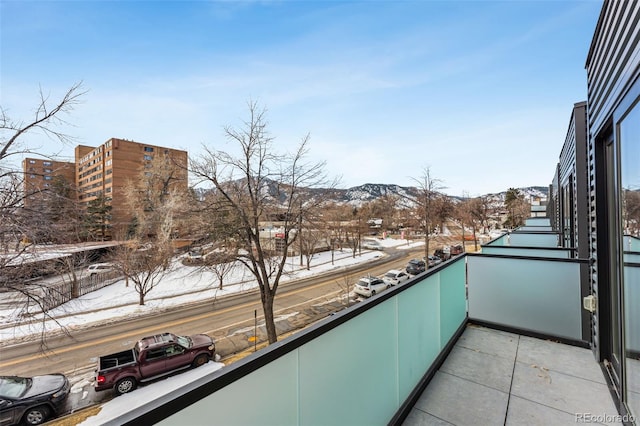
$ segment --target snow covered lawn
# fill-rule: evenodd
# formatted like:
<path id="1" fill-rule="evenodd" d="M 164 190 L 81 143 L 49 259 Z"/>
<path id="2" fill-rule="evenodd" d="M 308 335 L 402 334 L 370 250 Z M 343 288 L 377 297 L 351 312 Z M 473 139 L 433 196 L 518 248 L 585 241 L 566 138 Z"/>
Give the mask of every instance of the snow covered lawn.
<path id="1" fill-rule="evenodd" d="M 214 273 L 197 267 L 183 265 L 177 258 L 168 271 L 147 296 L 143 307 L 138 304 L 139 297 L 132 283 L 127 287 L 123 280 L 64 304 L 50 311 L 49 315 L 57 320 L 61 325 L 52 320 L 42 321 L 42 315 L 35 315 L 27 322 L 19 316 L 21 310 L 0 310 L 0 343 L 7 344 L 28 340 L 31 336 L 41 334 L 43 325 L 48 333 L 60 331 L 60 325 L 72 330 L 102 323 L 117 322 L 126 317 L 139 316 L 152 312 L 207 299 L 213 299 L 236 293 L 254 289 L 258 286 L 251 274 L 244 268 L 236 267 L 226 276 L 223 289 L 218 289 L 218 282 Z M 311 271 L 299 266 L 299 255 L 287 261 L 287 275 L 283 276 L 282 281 L 303 278 L 340 268 L 347 268 L 356 264 L 369 261 L 384 255 L 382 251 L 369 251 L 363 250 L 361 255 L 354 256 L 349 249 L 334 252 L 334 264 L 332 265 L 330 252 L 316 253 L 311 262 Z M 411 249 L 423 243 L 388 238 L 375 240 L 385 248 Z"/>

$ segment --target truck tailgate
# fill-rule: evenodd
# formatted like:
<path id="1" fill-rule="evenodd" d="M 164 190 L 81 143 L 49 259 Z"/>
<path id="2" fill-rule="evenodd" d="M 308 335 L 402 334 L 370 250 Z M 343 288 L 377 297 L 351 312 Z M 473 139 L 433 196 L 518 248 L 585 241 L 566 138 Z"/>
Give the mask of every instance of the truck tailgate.
<path id="1" fill-rule="evenodd" d="M 107 370 L 119 367 L 128 364 L 136 362 L 135 351 L 132 349 L 128 349 L 128 350 L 117 353 L 107 355 L 99 357 L 98 366 L 98 370 L 101 371 Z"/>

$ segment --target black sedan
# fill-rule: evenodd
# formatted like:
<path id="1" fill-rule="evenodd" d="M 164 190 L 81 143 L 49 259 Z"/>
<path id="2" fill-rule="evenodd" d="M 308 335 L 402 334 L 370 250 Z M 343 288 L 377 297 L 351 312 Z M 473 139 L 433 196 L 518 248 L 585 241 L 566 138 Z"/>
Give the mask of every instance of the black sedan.
<path id="1" fill-rule="evenodd" d="M 0 425 L 4 426 L 22 423 L 29 425 L 38 425 L 59 414 L 70 391 L 70 385 L 68 380 L 63 374 L 54 374 L 32 377 L 0 376 Z"/>

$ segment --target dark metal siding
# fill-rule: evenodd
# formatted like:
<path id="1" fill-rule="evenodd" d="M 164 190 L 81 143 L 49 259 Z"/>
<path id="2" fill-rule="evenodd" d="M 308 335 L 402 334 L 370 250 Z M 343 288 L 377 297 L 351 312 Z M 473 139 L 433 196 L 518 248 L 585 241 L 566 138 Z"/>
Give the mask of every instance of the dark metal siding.
<path id="1" fill-rule="evenodd" d="M 560 222 L 561 240 L 564 246 L 570 246 L 577 249 L 574 255 L 581 259 L 589 259 L 589 229 L 588 214 L 589 210 L 588 197 L 588 151 L 586 112 L 586 101 L 574 104 L 564 145 L 561 151 L 557 172 L 557 177 L 554 181 L 554 196 L 556 204 L 557 216 L 556 221 Z M 580 275 L 582 297 L 588 296 L 591 292 L 588 264 L 583 264 Z M 590 340 L 592 333 L 591 317 L 584 311 L 582 325 L 583 339 Z M 563 238 L 568 235 L 573 230 L 573 238 L 569 241 Z M 569 192 L 569 200 L 564 200 Z M 570 227 L 565 226 L 569 222 L 571 223 Z"/>
<path id="2" fill-rule="evenodd" d="M 640 2 L 634 1 L 606 1 L 603 7 L 603 14 L 594 35 L 594 39 L 587 63 L 587 78 L 590 132 L 592 137 L 601 132 L 622 94 L 626 92 L 631 83 L 640 63 L 640 52 L 637 47 L 640 40 Z"/>
<path id="3" fill-rule="evenodd" d="M 589 217 L 588 221 L 590 254 L 593 261 L 590 269 L 591 291 L 598 297 L 598 217 L 596 213 L 606 206 L 597 206 L 597 199 L 604 190 L 603 182 L 598 180 L 597 174 L 604 170 L 601 147 L 603 139 L 610 135 L 613 111 L 638 75 L 640 62 L 640 1 L 612 1 L 606 0 L 604 4 L 592 42 L 586 65 L 587 73 L 588 103 L 588 174 L 589 179 L 588 194 Z M 600 320 L 597 312 L 592 317 L 592 323 L 594 351 L 600 355 L 598 330 Z"/>

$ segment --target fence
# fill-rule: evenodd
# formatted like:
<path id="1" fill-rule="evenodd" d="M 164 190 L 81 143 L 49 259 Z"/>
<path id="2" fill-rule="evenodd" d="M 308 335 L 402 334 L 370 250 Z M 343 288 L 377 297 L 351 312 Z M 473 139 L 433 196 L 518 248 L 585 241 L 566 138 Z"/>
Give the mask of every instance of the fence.
<path id="1" fill-rule="evenodd" d="M 73 281 L 68 278 L 54 283 L 33 285 L 30 286 L 29 293 L 40 301 L 43 310 L 49 310 L 57 307 L 73 299 L 74 287 Z M 78 297 L 105 287 L 114 283 L 124 277 L 118 271 L 112 271 L 78 278 L 76 284 L 78 291 Z"/>

